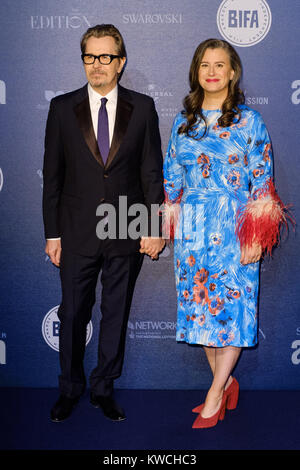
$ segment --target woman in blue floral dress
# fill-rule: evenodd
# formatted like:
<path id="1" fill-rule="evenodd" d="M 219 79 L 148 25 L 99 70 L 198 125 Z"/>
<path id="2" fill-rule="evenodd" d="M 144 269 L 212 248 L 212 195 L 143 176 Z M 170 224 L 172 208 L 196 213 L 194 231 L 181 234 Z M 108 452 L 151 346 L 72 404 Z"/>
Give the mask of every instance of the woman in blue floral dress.
<path id="1" fill-rule="evenodd" d="M 175 117 L 164 165 L 164 182 L 168 205 L 167 212 L 175 214 L 179 207 L 174 238 L 175 277 L 178 301 L 177 341 L 203 345 L 214 377 L 204 403 L 192 410 L 199 413 L 192 427 L 211 427 L 224 418 L 226 406 L 229 410 L 236 407 L 238 396 L 238 382 L 231 375 L 242 348 L 254 346 L 257 342 L 257 301 L 259 282 L 259 261 L 263 253 L 270 250 L 277 241 L 281 223 L 286 221 L 283 206 L 275 191 L 272 179 L 272 152 L 270 139 L 265 125 L 259 113 L 244 105 L 244 96 L 239 87 L 241 72 L 240 59 L 233 47 L 225 41 L 212 39 L 202 42 L 195 51 L 190 70 L 190 92 L 184 101 L 184 110 Z"/>

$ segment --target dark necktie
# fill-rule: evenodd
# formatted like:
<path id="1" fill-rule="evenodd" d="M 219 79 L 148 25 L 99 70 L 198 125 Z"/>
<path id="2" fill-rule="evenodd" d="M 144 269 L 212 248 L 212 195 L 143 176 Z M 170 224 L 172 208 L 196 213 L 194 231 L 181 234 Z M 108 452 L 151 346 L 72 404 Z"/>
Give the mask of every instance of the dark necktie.
<path id="1" fill-rule="evenodd" d="M 101 98 L 101 105 L 99 109 L 98 118 L 98 131 L 97 138 L 99 149 L 105 166 L 109 151 L 109 136 L 108 117 L 106 107 L 107 98 Z"/>

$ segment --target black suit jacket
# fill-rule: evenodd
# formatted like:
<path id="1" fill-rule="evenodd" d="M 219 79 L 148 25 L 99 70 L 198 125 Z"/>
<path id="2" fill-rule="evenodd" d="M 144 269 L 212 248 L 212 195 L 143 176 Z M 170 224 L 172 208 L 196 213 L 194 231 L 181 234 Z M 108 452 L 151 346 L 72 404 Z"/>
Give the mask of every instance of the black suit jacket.
<path id="1" fill-rule="evenodd" d="M 101 204 L 108 203 L 113 205 L 116 209 L 118 237 L 118 206 L 119 196 L 127 196 L 127 204 L 144 203 L 147 207 L 150 215 L 151 204 L 161 204 L 164 198 L 163 189 L 161 142 L 158 125 L 158 119 L 153 100 L 147 96 L 118 86 L 118 97 L 114 133 L 107 161 L 104 166 L 99 150 L 93 128 L 88 95 L 87 84 L 83 88 L 54 98 L 51 102 L 47 122 L 45 139 L 43 199 L 43 214 L 46 239 L 61 237 L 62 248 L 88 256 L 96 253 L 100 243 L 105 244 L 105 252 L 111 255 L 123 255 L 135 252 L 139 249 L 139 240 L 126 239 L 100 240 L 96 234 L 96 226 L 100 219 L 96 214 L 97 207 Z"/>

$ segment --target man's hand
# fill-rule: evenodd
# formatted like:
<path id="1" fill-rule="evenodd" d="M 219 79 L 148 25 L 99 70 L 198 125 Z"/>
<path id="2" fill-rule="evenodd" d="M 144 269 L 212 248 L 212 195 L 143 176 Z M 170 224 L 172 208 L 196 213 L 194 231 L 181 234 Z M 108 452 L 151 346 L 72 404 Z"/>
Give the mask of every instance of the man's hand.
<path id="1" fill-rule="evenodd" d="M 261 258 L 262 254 L 262 250 L 259 244 L 254 243 L 254 244 L 250 246 L 246 246 L 241 249 L 241 256 L 240 260 L 241 264 L 245 264 L 244 265 L 257 262 Z"/>
<path id="2" fill-rule="evenodd" d="M 61 241 L 60 239 L 58 240 L 47 240 L 45 250 L 46 254 L 50 257 L 52 263 L 58 267 L 60 266 L 61 250 Z"/>
<path id="3" fill-rule="evenodd" d="M 146 254 L 152 258 L 152 260 L 157 259 L 158 259 L 158 254 L 161 252 L 165 245 L 165 240 L 162 238 L 142 237 L 140 244 L 140 249 L 139 251 Z"/>

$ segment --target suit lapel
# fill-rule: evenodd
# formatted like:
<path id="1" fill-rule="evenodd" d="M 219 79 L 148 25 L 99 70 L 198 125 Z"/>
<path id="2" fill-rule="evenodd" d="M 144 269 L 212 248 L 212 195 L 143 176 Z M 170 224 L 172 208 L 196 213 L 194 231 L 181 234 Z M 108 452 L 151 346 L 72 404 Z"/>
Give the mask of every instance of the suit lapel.
<path id="1" fill-rule="evenodd" d="M 109 166 L 115 157 L 119 149 L 126 132 L 130 119 L 133 110 L 133 106 L 130 102 L 129 94 L 128 94 L 127 90 L 120 86 L 118 88 L 118 97 L 114 130 L 113 136 L 105 168 Z"/>
<path id="2" fill-rule="evenodd" d="M 85 87 L 86 91 L 85 97 L 74 107 L 74 111 L 76 115 L 78 122 L 80 128 L 86 143 L 97 162 L 104 168 L 104 164 L 101 156 L 96 138 L 93 127 L 88 95 L 87 91 L 87 87 Z"/>
<path id="3" fill-rule="evenodd" d="M 111 164 L 119 149 L 127 129 L 133 109 L 133 106 L 130 102 L 130 97 L 128 91 L 119 85 L 118 92 L 118 97 L 114 130 L 113 136 L 107 160 L 105 166 L 106 169 Z M 74 109 L 78 122 L 80 128 L 86 143 L 97 162 L 104 168 L 104 164 L 99 149 L 93 127 L 88 94 L 86 85 L 82 90 L 83 92 L 83 98 L 75 105 Z"/>

